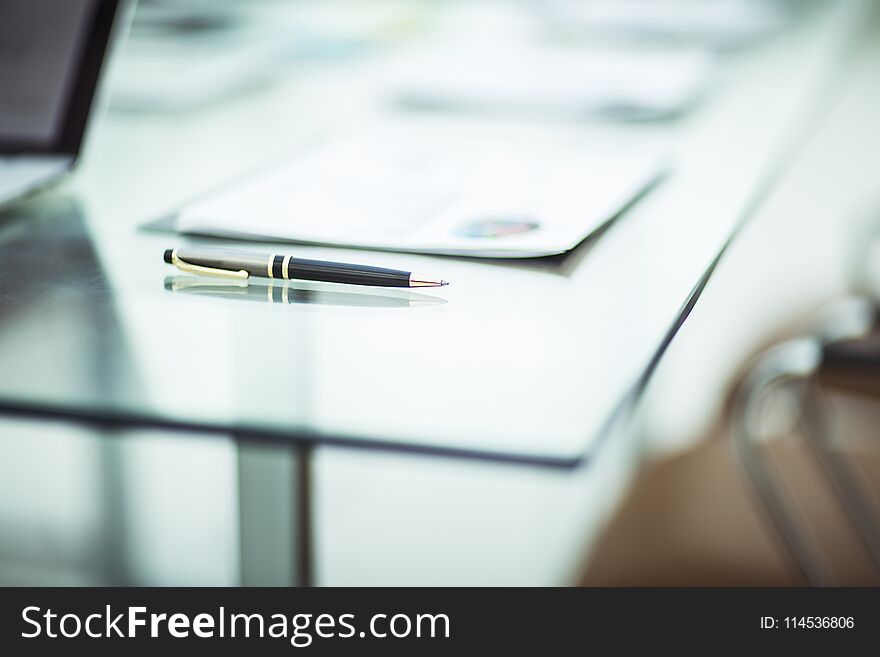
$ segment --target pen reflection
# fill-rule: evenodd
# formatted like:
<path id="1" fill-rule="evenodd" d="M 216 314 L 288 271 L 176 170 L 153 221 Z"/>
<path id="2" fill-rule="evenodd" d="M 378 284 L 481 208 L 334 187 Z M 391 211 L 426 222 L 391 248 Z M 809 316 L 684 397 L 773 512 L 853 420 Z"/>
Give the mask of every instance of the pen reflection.
<path id="1" fill-rule="evenodd" d="M 331 284 L 302 281 L 268 281 L 264 282 L 217 280 L 193 276 L 170 276 L 165 278 L 164 287 L 169 291 L 215 298 L 243 300 L 285 305 L 300 304 L 371 308 L 407 308 L 440 305 L 446 303 L 446 299 L 400 290 L 371 289 L 361 292 L 341 290 Z"/>

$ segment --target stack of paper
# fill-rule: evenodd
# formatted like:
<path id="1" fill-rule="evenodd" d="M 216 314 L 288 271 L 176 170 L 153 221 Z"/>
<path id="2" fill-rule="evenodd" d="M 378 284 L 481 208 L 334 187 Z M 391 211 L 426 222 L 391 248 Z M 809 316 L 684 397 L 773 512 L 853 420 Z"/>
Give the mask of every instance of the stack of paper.
<path id="1" fill-rule="evenodd" d="M 343 138 L 305 150 L 183 207 L 177 219 L 178 229 L 192 233 L 431 253 L 476 255 L 490 257 L 533 257 L 567 252 L 621 211 L 664 173 L 664 161 L 657 150 L 603 152 L 557 134 L 553 137 L 468 130 L 458 127 L 430 130 L 384 129 L 356 137 Z"/>

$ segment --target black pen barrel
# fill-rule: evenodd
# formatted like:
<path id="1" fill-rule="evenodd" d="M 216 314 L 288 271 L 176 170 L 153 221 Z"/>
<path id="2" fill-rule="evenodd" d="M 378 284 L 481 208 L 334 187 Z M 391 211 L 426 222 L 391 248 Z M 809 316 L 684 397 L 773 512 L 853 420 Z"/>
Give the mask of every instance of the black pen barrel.
<path id="1" fill-rule="evenodd" d="M 290 258 L 288 266 L 288 277 L 292 279 L 330 282 L 374 286 L 399 287 L 410 287 L 410 272 L 380 267 L 321 261 L 295 258 Z"/>

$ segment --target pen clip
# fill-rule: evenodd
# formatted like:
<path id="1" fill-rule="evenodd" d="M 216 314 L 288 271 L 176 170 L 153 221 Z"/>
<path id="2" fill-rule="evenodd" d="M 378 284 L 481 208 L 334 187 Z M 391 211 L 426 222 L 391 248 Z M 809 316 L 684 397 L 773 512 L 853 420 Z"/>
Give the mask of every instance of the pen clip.
<path id="1" fill-rule="evenodd" d="M 202 266 L 189 263 L 181 259 L 177 254 L 176 248 L 171 255 L 172 264 L 182 271 L 196 274 L 207 275 L 242 280 L 248 279 L 249 275 L 247 271 L 243 270 L 234 271 Z"/>

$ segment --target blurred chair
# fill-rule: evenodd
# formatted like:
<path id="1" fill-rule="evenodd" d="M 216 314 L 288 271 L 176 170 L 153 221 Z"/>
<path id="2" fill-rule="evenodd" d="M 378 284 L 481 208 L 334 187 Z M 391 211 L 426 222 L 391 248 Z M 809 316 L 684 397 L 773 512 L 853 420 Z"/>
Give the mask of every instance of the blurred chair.
<path id="1" fill-rule="evenodd" d="M 880 450 L 880 330 L 873 304 L 862 297 L 843 301 L 825 312 L 814 333 L 777 345 L 760 356 L 736 390 L 731 408 L 729 429 L 743 472 L 805 583 L 813 585 L 867 584 L 880 582 L 880 503 L 876 483 Z"/>
<path id="2" fill-rule="evenodd" d="M 864 223 L 853 239 L 851 286 L 857 296 L 837 302 L 820 313 L 806 334 L 772 348 L 759 357 L 736 390 L 730 414 L 730 431 L 743 469 L 804 581 L 813 585 L 868 584 L 880 582 L 880 466 L 880 280 L 880 214 Z M 810 495 L 797 490 L 785 470 L 785 462 L 772 457 L 774 439 L 787 434 L 788 441 L 800 441 L 809 448 L 815 472 L 807 481 L 815 488 L 823 485 L 829 490 L 838 516 L 834 522 L 817 523 L 817 504 L 807 504 Z M 787 406 L 787 422 L 772 428 L 761 416 L 781 395 Z M 829 534 L 828 529 L 843 520 L 847 523 Z"/>
<path id="3" fill-rule="evenodd" d="M 823 309 L 789 337 L 762 352 L 747 367 L 732 391 L 723 423 L 711 438 L 685 453 L 649 466 L 597 547 L 581 582 L 588 585 L 880 585 L 880 242 L 880 215 L 853 239 L 851 295 Z"/>

